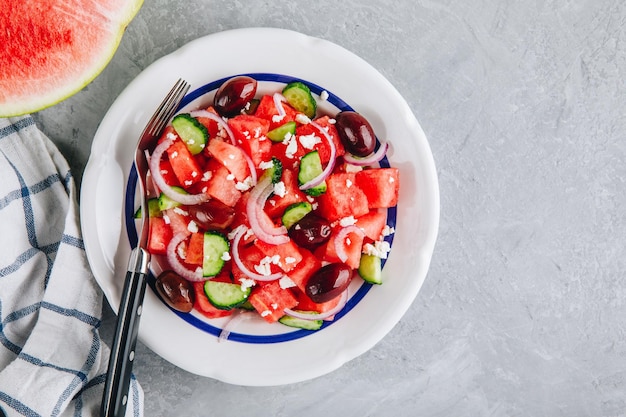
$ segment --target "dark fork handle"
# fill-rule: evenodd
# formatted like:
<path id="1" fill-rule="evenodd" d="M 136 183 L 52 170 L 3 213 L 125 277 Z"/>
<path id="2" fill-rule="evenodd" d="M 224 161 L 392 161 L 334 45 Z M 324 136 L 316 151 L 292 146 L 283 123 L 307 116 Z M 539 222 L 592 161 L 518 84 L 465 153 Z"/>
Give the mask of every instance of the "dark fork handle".
<path id="1" fill-rule="evenodd" d="M 111 349 L 111 353 L 101 408 L 101 417 L 124 417 L 129 399 L 129 389 L 136 344 L 142 307 L 146 286 L 146 272 L 147 266 L 142 266 L 146 263 L 139 259 L 144 255 L 143 249 L 135 249 L 136 255 L 134 264 L 136 268 L 127 272 L 122 297 L 118 314 L 118 320 L 115 335 Z"/>

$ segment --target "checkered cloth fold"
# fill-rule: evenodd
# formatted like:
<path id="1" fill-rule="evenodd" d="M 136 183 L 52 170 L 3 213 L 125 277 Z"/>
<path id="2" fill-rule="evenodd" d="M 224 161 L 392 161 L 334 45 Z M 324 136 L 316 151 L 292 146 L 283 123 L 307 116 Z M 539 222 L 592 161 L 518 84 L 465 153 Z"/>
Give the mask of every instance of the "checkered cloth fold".
<path id="1" fill-rule="evenodd" d="M 80 232 L 78 207 L 74 182 L 67 163 L 51 141 L 40 132 L 30 116 L 0 120 L 0 230 L 2 242 L 0 252 L 0 416 L 97 416 L 99 412 L 110 350 L 101 339 L 99 333 L 102 311 L 102 293 L 89 269 Z M 134 378 L 131 385 L 127 416 L 143 416 L 143 392 Z"/>

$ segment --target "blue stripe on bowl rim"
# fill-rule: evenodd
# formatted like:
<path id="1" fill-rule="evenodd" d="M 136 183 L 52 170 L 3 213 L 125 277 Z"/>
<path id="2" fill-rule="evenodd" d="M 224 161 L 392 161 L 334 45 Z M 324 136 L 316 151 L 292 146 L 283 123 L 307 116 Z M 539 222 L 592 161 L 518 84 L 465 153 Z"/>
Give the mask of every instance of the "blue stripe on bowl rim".
<path id="1" fill-rule="evenodd" d="M 285 342 L 302 338 L 322 330 L 343 318 L 348 313 L 365 297 L 374 285 L 364 282 L 349 300 L 341 311 L 336 314 L 334 321 L 324 321 L 321 329 L 315 331 L 300 329 L 285 333 L 279 333 L 271 335 L 257 335 L 247 334 L 231 331 L 227 340 L 253 344 L 265 344 Z M 324 90 L 328 95 L 328 101 L 341 111 L 354 111 L 352 107 L 331 92 L 314 83 L 299 78 L 286 75 L 270 73 L 245 73 L 223 78 L 204 85 L 187 94 L 181 103 L 179 109 L 185 106 L 200 97 L 218 88 L 227 80 L 238 75 L 245 75 L 253 78 L 258 81 L 275 82 L 286 84 L 298 81 L 308 86 L 313 94 L 321 95 Z M 133 163 L 130 171 L 126 189 L 124 210 L 126 231 L 128 236 L 130 247 L 134 248 L 137 244 L 138 238 L 134 216 L 135 212 L 135 196 L 137 184 L 137 172 Z M 189 313 L 182 313 L 172 309 L 164 303 L 172 312 L 189 324 L 211 335 L 218 336 L 222 333 L 222 329 Z M 396 224 L 397 208 L 393 207 L 387 210 L 387 226 L 394 228 Z M 155 287 L 156 278 L 150 272 L 147 283 L 154 293 L 159 297 Z M 380 161 L 380 167 L 390 167 L 389 161 L 386 156 Z M 384 238 L 392 246 L 394 233 Z M 383 268 L 387 259 L 382 259 Z M 377 148 L 380 144 L 377 138 Z"/>

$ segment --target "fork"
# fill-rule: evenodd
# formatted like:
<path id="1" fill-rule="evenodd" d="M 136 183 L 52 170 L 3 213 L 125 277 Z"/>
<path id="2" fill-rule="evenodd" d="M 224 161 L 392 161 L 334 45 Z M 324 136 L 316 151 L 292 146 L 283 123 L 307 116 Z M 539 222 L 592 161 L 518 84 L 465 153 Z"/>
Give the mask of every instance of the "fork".
<path id="1" fill-rule="evenodd" d="M 179 79 L 163 100 L 147 124 L 139 139 L 135 152 L 134 162 L 137 173 L 140 190 L 141 222 L 138 244 L 131 252 L 123 291 L 119 308 L 117 325 L 112 347 L 101 407 L 101 417 L 121 417 L 125 415 L 128 399 L 130 382 L 143 300 L 146 287 L 146 277 L 149 272 L 150 262 L 150 254 L 146 249 L 149 231 L 149 211 L 147 205 L 147 197 L 146 176 L 149 170 L 146 152 L 152 150 L 167 124 L 177 110 L 190 85 L 186 81 Z"/>

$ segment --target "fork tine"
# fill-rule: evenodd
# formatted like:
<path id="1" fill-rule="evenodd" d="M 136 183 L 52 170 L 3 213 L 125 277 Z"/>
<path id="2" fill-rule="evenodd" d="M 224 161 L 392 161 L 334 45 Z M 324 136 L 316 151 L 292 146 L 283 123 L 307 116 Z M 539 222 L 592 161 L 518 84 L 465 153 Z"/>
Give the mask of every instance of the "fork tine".
<path id="1" fill-rule="evenodd" d="M 148 125 L 148 130 L 151 135 L 156 135 L 163 129 L 176 110 L 180 99 L 185 95 L 189 88 L 189 84 L 180 78 L 178 81 L 170 91 L 157 110 L 153 118 Z"/>

